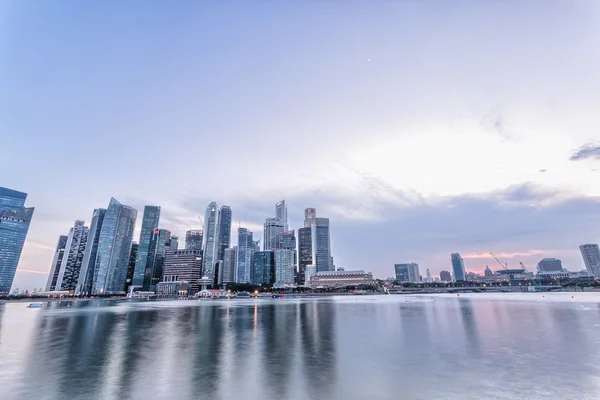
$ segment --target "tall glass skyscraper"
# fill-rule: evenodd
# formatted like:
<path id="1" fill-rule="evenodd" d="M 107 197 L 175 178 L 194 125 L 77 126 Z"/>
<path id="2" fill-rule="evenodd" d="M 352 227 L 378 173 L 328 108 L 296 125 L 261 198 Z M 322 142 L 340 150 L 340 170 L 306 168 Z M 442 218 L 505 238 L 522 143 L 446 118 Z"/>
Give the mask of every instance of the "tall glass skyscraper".
<path id="1" fill-rule="evenodd" d="M 158 228 L 160 216 L 160 207 L 147 205 L 144 209 L 140 238 L 138 242 L 138 250 L 135 265 L 132 286 L 141 287 L 143 291 L 148 291 L 152 282 L 152 278 L 154 271 L 156 249 L 158 233 Z"/>
<path id="2" fill-rule="evenodd" d="M 306 227 L 298 229 L 298 246 L 299 258 L 297 280 L 297 285 L 305 285 L 305 277 L 306 267 L 313 264 L 313 258 L 311 232 L 311 227 Z"/>
<path id="3" fill-rule="evenodd" d="M 253 267 L 254 271 L 253 276 L 253 284 L 257 285 L 268 284 L 275 284 L 275 270 L 274 251 L 260 251 L 254 253 L 254 260 Z"/>
<path id="4" fill-rule="evenodd" d="M 60 267 L 62 263 L 68 238 L 66 235 L 61 235 L 59 238 L 53 259 L 48 279 L 46 286 L 46 291 L 54 291 L 56 287 L 56 284 L 60 270 Z"/>
<path id="5" fill-rule="evenodd" d="M 158 231 L 158 235 L 156 247 L 156 253 L 154 263 L 154 267 L 152 271 L 150 277 L 150 282 L 148 290 L 154 291 L 157 284 L 162 280 L 165 257 L 167 251 L 171 250 L 171 232 L 165 229 L 161 229 Z"/>
<path id="6" fill-rule="evenodd" d="M 451 256 L 452 267 L 453 269 L 454 281 L 465 281 L 466 279 L 466 273 L 463 260 L 459 253 L 452 253 Z"/>
<path id="7" fill-rule="evenodd" d="M 589 275 L 596 277 L 600 277 L 600 249 L 598 244 L 585 244 L 580 246 L 579 246 L 582 257 L 587 271 Z"/>
<path id="8" fill-rule="evenodd" d="M 248 231 L 246 228 L 238 228 L 238 242 L 236 258 L 236 276 L 235 283 L 252 283 L 252 271 L 251 269 L 253 261 L 254 248 L 253 233 Z"/>
<path id="9" fill-rule="evenodd" d="M 275 271 L 276 277 L 274 285 L 276 287 L 282 287 L 294 285 L 295 276 L 294 272 L 293 259 L 293 251 L 288 249 L 279 249 L 274 251 Z"/>
<path id="10" fill-rule="evenodd" d="M 124 291 L 133 237 L 137 215 L 137 210 L 131 207 L 122 204 L 112 197 L 105 215 L 100 234 L 98 246 L 96 262 L 94 272 L 92 290 L 92 294 L 99 294 L 120 293 Z"/>
<path id="11" fill-rule="evenodd" d="M 203 241 L 203 232 L 202 228 L 197 230 L 189 230 L 186 232 L 185 245 L 185 250 L 202 250 L 203 246 L 202 247 Z"/>
<path id="12" fill-rule="evenodd" d="M 224 250 L 230 247 L 231 229 L 232 214 L 230 206 L 223 205 L 219 211 L 218 240 L 218 260 L 224 260 Z"/>
<path id="13" fill-rule="evenodd" d="M 285 230 L 284 222 L 277 218 L 268 217 L 264 224 L 264 235 L 263 250 L 272 250 L 281 249 L 281 236 Z"/>
<path id="14" fill-rule="evenodd" d="M 86 295 L 91 293 L 95 265 L 98 246 L 103 220 L 106 213 L 106 209 L 99 208 L 94 210 L 91 222 L 86 246 L 76 291 L 77 294 L 82 294 Z"/>
<path id="15" fill-rule="evenodd" d="M 333 271 L 333 264 L 331 254 L 329 219 L 327 218 L 314 218 L 315 223 L 311 227 L 311 233 L 313 256 L 314 263 L 316 266 L 317 272 L 328 271 Z"/>
<path id="16" fill-rule="evenodd" d="M 285 200 L 282 200 L 276 204 L 276 210 L 275 217 L 278 219 L 283 222 L 284 228 L 285 233 L 289 230 L 288 221 L 287 209 L 287 205 Z"/>
<path id="17" fill-rule="evenodd" d="M 235 282 L 236 260 L 237 246 L 225 249 L 224 254 L 223 264 L 222 265 L 223 271 L 221 275 L 221 283 L 228 283 Z"/>
<path id="18" fill-rule="evenodd" d="M 56 290 L 75 290 L 78 281 L 88 237 L 89 229 L 84 225 L 84 221 L 77 220 L 69 232 L 64 256 L 60 268 L 56 284 Z"/>
<path id="19" fill-rule="evenodd" d="M 218 261 L 218 255 L 219 251 L 218 244 L 218 207 L 216 202 L 211 202 L 208 206 L 206 210 L 204 222 L 205 223 L 204 234 L 203 265 L 202 275 L 208 277 L 212 283 L 215 277 L 214 272 L 215 263 Z"/>
<path id="20" fill-rule="evenodd" d="M 16 191 L 11 189 L 0 187 L 0 295 L 5 294 L 9 294 L 28 230 L 34 211 L 34 207 L 25 207 L 26 193 Z"/>

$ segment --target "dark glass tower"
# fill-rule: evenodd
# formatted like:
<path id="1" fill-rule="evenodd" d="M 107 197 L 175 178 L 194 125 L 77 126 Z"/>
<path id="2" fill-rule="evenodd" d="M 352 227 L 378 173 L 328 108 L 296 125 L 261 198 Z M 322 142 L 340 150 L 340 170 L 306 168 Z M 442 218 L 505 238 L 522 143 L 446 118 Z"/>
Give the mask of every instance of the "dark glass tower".
<path id="1" fill-rule="evenodd" d="M 0 295 L 9 293 L 18 264 L 30 223 L 34 212 L 34 208 L 24 206 L 27 194 L 6 188 L 0 187 Z"/>
<path id="2" fill-rule="evenodd" d="M 203 234 L 203 229 L 197 230 L 189 230 L 186 232 L 185 245 L 185 250 L 202 250 Z"/>
<path id="3" fill-rule="evenodd" d="M 141 230 L 132 283 L 133 286 L 142 287 L 142 290 L 148 291 L 152 283 L 152 278 L 155 267 L 154 268 L 158 232 L 158 228 L 160 216 L 160 206 L 145 206 L 144 211 Z"/>
<path id="4" fill-rule="evenodd" d="M 56 284 L 56 290 L 64 290 L 75 291 L 80 273 L 81 267 L 83 263 L 84 255 L 88 237 L 89 228 L 84 225 L 84 221 L 78 220 L 70 230 L 68 237 L 64 256 L 60 268 Z"/>
<path id="5" fill-rule="evenodd" d="M 271 285 L 275 283 L 275 270 L 274 251 L 261 251 L 254 253 L 254 262 L 253 269 L 254 267 L 253 281 L 252 283 L 256 285 L 271 284 Z"/>
<path id="6" fill-rule="evenodd" d="M 307 227 L 298 229 L 298 245 L 299 255 L 298 272 L 296 282 L 299 285 L 305 285 L 305 276 L 306 266 L 313 264 L 313 260 L 312 255 L 313 255 L 312 246 L 311 231 L 311 227 Z"/>
<path id="7" fill-rule="evenodd" d="M 56 287 L 56 284 L 60 270 L 60 267 L 63 259 L 68 237 L 65 235 L 60 235 L 58 242 L 53 259 L 53 260 L 46 287 L 46 291 L 54 291 Z"/>
<path id="8" fill-rule="evenodd" d="M 87 295 L 91 293 L 95 263 L 102 224 L 106 213 L 106 209 L 99 208 L 94 210 L 91 222 L 82 265 L 76 290 L 77 294 Z"/>
<path id="9" fill-rule="evenodd" d="M 218 240 L 218 260 L 224 260 L 224 253 L 225 249 L 230 247 L 231 231 L 232 212 L 229 206 L 224 205 L 220 209 L 219 215 Z"/>

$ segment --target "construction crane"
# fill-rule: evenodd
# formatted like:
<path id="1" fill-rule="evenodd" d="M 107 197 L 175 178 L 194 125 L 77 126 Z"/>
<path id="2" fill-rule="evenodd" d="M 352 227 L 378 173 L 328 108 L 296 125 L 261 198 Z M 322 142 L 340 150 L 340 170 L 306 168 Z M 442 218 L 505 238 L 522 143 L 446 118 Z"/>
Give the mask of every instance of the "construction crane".
<path id="1" fill-rule="evenodd" d="M 527 267 L 521 262 L 520 263 L 521 267 L 527 271 Z"/>
<path id="2" fill-rule="evenodd" d="M 490 253 L 497 262 L 501 265 L 504 270 L 508 270 L 507 263 L 502 263 L 491 251 Z"/>
<path id="3" fill-rule="evenodd" d="M 200 221 L 202 225 L 203 227 L 204 225 L 203 219 L 199 216 L 196 217 L 200 220 Z"/>

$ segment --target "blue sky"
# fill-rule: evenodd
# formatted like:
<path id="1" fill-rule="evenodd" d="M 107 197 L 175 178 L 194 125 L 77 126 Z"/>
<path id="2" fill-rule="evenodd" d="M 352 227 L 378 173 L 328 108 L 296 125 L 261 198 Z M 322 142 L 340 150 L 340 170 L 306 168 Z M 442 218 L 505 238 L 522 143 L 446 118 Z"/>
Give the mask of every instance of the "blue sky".
<path id="1" fill-rule="evenodd" d="M 162 226 L 180 235 L 198 225 L 196 218 L 211 200 L 232 206 L 234 220 L 261 236 L 264 218 L 273 214 L 276 201 L 288 199 L 291 227 L 301 227 L 303 209 L 310 206 L 331 219 L 333 253 L 337 266 L 370 270 L 380 277 L 391 276 L 394 262 L 415 261 L 435 274 L 450 267 L 450 252 L 464 254 L 468 271 L 495 265 L 486 254 L 492 250 L 512 266 L 522 261 L 532 269 L 540 258 L 558 256 L 570 270 L 583 268 L 577 245 L 600 241 L 600 3 L 593 1 L 223 1 L 33 2 L 8 0 L 0 4 L 0 138 L 3 150 L 0 160 L 0 185 L 29 193 L 28 205 L 37 207 L 14 287 L 43 286 L 58 236 L 67 233 L 75 218 L 89 221 L 94 207 L 106 207 L 111 196 L 138 208 L 140 220 L 144 203 L 162 205 Z"/>

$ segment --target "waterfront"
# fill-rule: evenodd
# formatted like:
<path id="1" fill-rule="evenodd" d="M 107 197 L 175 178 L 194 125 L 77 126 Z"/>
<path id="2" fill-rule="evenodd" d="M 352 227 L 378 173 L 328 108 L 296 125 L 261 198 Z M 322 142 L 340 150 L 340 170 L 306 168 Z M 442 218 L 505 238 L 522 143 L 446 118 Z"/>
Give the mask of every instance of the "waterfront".
<path id="1" fill-rule="evenodd" d="M 306 399 L 484 399 L 600 399 L 600 295 L 593 293 L 539 293 L 531 294 L 505 293 L 419 296 L 356 296 L 304 299 L 272 299 L 142 302 L 55 302 L 38 309 L 26 309 L 27 303 L 8 303 L 0 307 L 0 385 L 3 399 L 31 398 L 166 399 Z"/>

